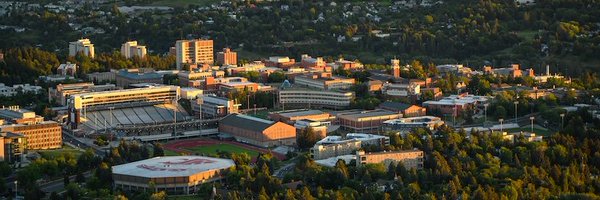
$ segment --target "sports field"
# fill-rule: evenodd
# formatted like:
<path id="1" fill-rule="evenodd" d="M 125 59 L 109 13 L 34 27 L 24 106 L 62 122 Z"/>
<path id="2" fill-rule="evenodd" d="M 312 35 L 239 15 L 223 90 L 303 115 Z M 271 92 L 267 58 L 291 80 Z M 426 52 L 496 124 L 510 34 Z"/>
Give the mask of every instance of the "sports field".
<path id="1" fill-rule="evenodd" d="M 192 151 L 192 152 L 204 155 L 217 155 L 219 151 L 220 152 L 226 152 L 239 154 L 240 153 L 246 153 L 252 157 L 256 157 L 259 153 L 256 151 L 248 149 L 238 146 L 230 144 L 213 144 L 215 145 L 201 146 L 200 146 L 188 148 L 185 149 Z"/>
<path id="2" fill-rule="evenodd" d="M 178 155 L 182 154 L 189 155 L 195 154 L 210 155 L 215 155 L 219 152 L 225 152 L 236 153 L 247 152 L 254 160 L 258 155 L 260 153 L 270 153 L 280 160 L 285 159 L 285 155 L 274 152 L 272 152 L 268 149 L 249 145 L 233 141 L 226 141 L 214 140 L 206 138 L 198 138 L 196 139 L 177 140 L 170 142 L 164 144 L 165 152 L 166 155 Z"/>

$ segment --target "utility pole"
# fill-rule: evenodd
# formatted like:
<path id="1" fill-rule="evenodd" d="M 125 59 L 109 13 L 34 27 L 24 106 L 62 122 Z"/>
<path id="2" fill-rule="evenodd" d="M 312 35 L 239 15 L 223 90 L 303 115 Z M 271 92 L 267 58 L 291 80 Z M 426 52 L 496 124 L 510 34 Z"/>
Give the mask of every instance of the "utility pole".
<path id="1" fill-rule="evenodd" d="M 499 119 L 500 125 L 500 132 L 503 133 L 503 123 L 504 119 L 502 118 Z"/>
<path id="2" fill-rule="evenodd" d="M 534 129 L 534 121 L 535 117 L 531 116 L 530 118 L 531 122 L 531 133 L 533 133 Z"/>
<path id="3" fill-rule="evenodd" d="M 565 114 L 563 113 L 560 114 L 561 120 L 561 129 L 564 129 L 564 120 Z"/>
<path id="4" fill-rule="evenodd" d="M 512 102 L 514 103 L 515 109 L 515 116 L 514 120 L 515 118 L 515 123 L 518 123 L 517 118 L 518 114 L 517 116 L 518 112 L 518 106 L 519 102 L 517 101 Z"/>

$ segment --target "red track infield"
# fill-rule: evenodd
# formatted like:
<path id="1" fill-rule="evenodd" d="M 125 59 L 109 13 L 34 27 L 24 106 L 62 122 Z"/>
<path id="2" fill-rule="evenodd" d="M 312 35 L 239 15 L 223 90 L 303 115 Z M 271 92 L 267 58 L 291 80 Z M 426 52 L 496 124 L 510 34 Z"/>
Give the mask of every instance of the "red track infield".
<path id="1" fill-rule="evenodd" d="M 216 140 L 205 138 L 201 138 L 197 139 L 191 139 L 181 140 L 165 143 L 164 146 L 165 149 L 181 153 L 189 154 L 193 152 L 185 149 L 186 148 L 201 146 L 206 146 L 223 143 L 230 144 L 242 147 L 248 149 L 263 153 L 271 153 L 275 157 L 280 160 L 285 159 L 285 155 L 280 154 L 269 150 L 270 149 L 261 148 L 254 146 L 233 141 L 224 141 Z M 254 160 L 257 158 L 253 158 L 253 162 Z"/>

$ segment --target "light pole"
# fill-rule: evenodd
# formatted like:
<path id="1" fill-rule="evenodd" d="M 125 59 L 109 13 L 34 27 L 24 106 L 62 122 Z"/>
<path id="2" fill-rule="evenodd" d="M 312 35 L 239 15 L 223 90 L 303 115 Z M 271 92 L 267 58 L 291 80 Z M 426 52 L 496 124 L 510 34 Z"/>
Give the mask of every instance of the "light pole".
<path id="1" fill-rule="evenodd" d="M 533 133 L 534 125 L 534 121 L 535 117 L 531 116 L 530 118 L 531 122 L 531 133 Z"/>
<path id="2" fill-rule="evenodd" d="M 488 104 L 486 104 L 488 103 L 484 104 L 484 121 L 483 124 L 485 128 L 485 124 L 487 121 L 487 110 Z"/>
<path id="3" fill-rule="evenodd" d="M 499 119 L 500 125 L 500 132 L 503 133 L 503 123 L 504 119 L 502 118 Z"/>
<path id="4" fill-rule="evenodd" d="M 518 101 L 514 101 L 513 103 L 515 107 L 515 123 L 519 123 L 517 122 L 518 110 L 518 106 L 519 102 Z"/>
<path id="5" fill-rule="evenodd" d="M 561 120 L 561 129 L 564 129 L 564 120 L 565 114 L 563 113 L 560 114 Z"/>
<path id="6" fill-rule="evenodd" d="M 14 182 L 15 186 L 15 199 L 18 199 L 18 181 L 15 180 Z"/>
<path id="7" fill-rule="evenodd" d="M 177 108 L 178 102 L 181 98 L 179 95 L 180 94 L 177 94 L 174 100 L 174 107 L 175 105 L 174 114 L 173 135 L 174 136 L 176 136 L 177 132 L 176 133 L 177 119 L 177 112 L 178 106 Z"/>
<path id="8" fill-rule="evenodd" d="M 110 119 L 110 123 L 112 127 L 113 124 L 113 116 L 112 112 L 114 108 L 115 107 L 109 107 L 110 113 L 109 112 Z"/>

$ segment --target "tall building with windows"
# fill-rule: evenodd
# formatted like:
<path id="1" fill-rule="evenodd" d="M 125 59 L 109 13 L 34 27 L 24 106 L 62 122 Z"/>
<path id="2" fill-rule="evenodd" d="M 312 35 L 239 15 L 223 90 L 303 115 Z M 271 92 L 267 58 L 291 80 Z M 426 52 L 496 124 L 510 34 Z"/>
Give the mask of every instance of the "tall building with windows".
<path id="1" fill-rule="evenodd" d="M 176 41 L 175 49 L 176 51 L 176 59 L 177 69 L 182 69 L 184 64 L 214 64 L 213 40 L 206 40 L 196 39 L 194 40 L 180 40 Z"/>
<path id="2" fill-rule="evenodd" d="M 89 39 L 79 39 L 81 40 L 74 41 L 69 43 L 69 56 L 75 56 L 80 52 L 87 56 L 93 59 L 95 55 L 94 50 L 94 46 Z"/>
<path id="3" fill-rule="evenodd" d="M 224 48 L 222 52 L 218 52 L 217 55 L 217 61 L 216 61 L 218 65 L 237 65 L 237 52 L 231 51 L 232 50 L 228 48 Z"/>
<path id="4" fill-rule="evenodd" d="M 1 117 L 11 124 L 0 125 L 0 132 L 3 137 L 6 137 L 7 133 L 15 133 L 25 136 L 26 142 L 12 141 L 26 145 L 27 149 L 39 150 L 40 149 L 53 149 L 62 147 L 62 127 L 57 122 L 51 121 L 44 121 L 43 117 L 37 115 L 32 111 L 21 109 L 17 106 L 13 106 L 0 109 L 0 117 Z"/>
<path id="5" fill-rule="evenodd" d="M 121 54 L 125 57 L 129 59 L 130 58 L 132 58 L 136 56 L 141 58 L 145 57 L 147 52 L 146 47 L 147 46 L 138 45 L 137 41 L 129 41 L 122 44 L 121 49 Z"/>

